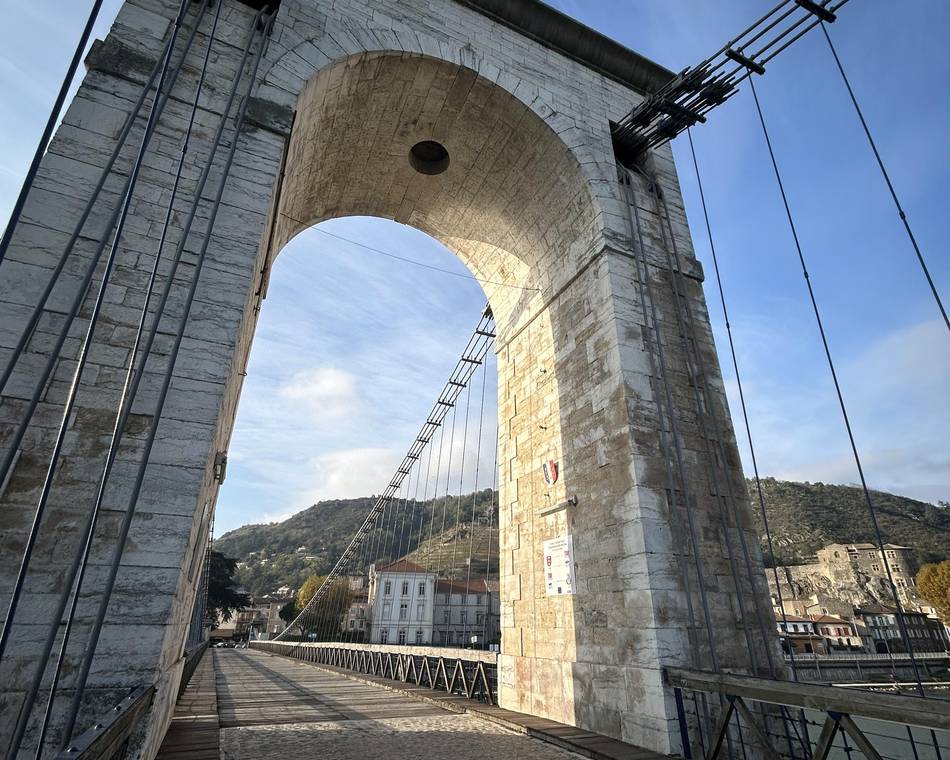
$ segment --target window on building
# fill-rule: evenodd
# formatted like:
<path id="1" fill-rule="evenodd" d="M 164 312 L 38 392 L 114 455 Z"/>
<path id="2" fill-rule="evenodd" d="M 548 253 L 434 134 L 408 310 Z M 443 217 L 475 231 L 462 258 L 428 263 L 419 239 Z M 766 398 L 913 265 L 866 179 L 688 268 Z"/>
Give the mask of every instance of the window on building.
<path id="1" fill-rule="evenodd" d="M 409 594 L 409 582 L 407 581 L 403 581 L 402 586 L 402 595 L 404 596 L 408 596 Z"/>
<path id="2" fill-rule="evenodd" d="M 835 558 L 839 558 L 840 555 L 838 551 L 837 550 L 833 552 L 834 559 Z"/>
<path id="3" fill-rule="evenodd" d="M 401 629 L 398 633 L 398 643 L 401 645 L 405 645 L 407 637 L 407 633 L 405 629 Z"/>
<path id="4" fill-rule="evenodd" d="M 406 620 L 408 616 L 408 604 L 401 602 L 399 610 L 399 620 Z"/>
<path id="5" fill-rule="evenodd" d="M 484 614 L 480 612 L 476 614 L 476 623 L 479 627 L 480 626 L 484 624 Z"/>
<path id="6" fill-rule="evenodd" d="M 384 644 L 388 643 L 389 632 L 387 628 L 380 631 L 380 642 Z"/>
<path id="7" fill-rule="evenodd" d="M 349 622 L 349 628 L 351 629 L 355 628 L 355 621 L 354 619 L 350 619 Z"/>
<path id="8" fill-rule="evenodd" d="M 868 552 L 868 558 L 871 559 L 875 559 L 876 557 L 875 553 L 873 552 Z"/>
<path id="9" fill-rule="evenodd" d="M 392 591 L 392 585 L 391 581 L 386 581 L 384 585 L 384 595 L 389 596 L 387 595 L 391 595 Z"/>
<path id="10" fill-rule="evenodd" d="M 872 564 L 871 569 L 875 572 L 879 572 L 880 568 L 881 567 L 877 564 Z"/>
<path id="11" fill-rule="evenodd" d="M 446 631 L 440 631 L 439 634 L 440 640 L 440 644 L 445 645 L 447 641 L 447 635 Z"/>
<path id="12" fill-rule="evenodd" d="M 449 609 L 445 609 L 444 611 L 443 609 L 443 622 L 447 624 L 450 622 L 450 611 Z"/>
<path id="13" fill-rule="evenodd" d="M 417 604 L 416 611 L 416 620 L 422 620 L 424 616 L 424 604 Z"/>
<path id="14" fill-rule="evenodd" d="M 358 625 L 359 629 L 363 629 L 364 627 L 364 621 L 365 620 L 361 619 L 358 621 Z"/>
<path id="15" fill-rule="evenodd" d="M 892 568 L 893 572 L 898 573 L 902 572 L 901 567 L 898 565 L 892 565 Z"/>
<path id="16" fill-rule="evenodd" d="M 421 596 L 425 596 L 426 592 L 426 586 L 425 582 L 420 582 L 418 585 L 418 595 Z"/>
<path id="17" fill-rule="evenodd" d="M 465 610 L 461 610 L 460 613 L 460 622 L 464 625 L 467 621 L 467 611 Z"/>
<path id="18" fill-rule="evenodd" d="M 423 631 L 418 629 L 415 632 L 415 644 L 423 644 Z"/>
<path id="19" fill-rule="evenodd" d="M 905 588 L 906 586 L 906 581 L 902 578 L 898 578 L 894 580 L 896 581 L 895 582 L 898 587 Z"/>

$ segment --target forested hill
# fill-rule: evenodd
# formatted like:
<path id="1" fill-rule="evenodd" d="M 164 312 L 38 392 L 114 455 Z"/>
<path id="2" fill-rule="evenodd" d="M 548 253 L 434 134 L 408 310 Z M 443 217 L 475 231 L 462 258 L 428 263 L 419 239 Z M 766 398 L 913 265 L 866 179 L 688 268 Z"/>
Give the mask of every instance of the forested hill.
<path id="1" fill-rule="evenodd" d="M 778 564 L 793 564 L 805 562 L 818 549 L 830 543 L 877 542 L 862 489 L 858 487 L 817 483 L 803 483 L 766 478 L 761 481 L 764 499 Z M 871 497 L 884 541 L 914 548 L 918 564 L 950 558 L 950 509 L 881 491 L 871 491 Z M 753 502 L 753 514 L 766 557 L 763 525 L 754 482 L 749 480 L 749 495 Z"/>
<path id="2" fill-rule="evenodd" d="M 271 593 L 281 586 L 297 587 L 311 574 L 324 574 L 331 568 L 375 502 L 373 497 L 322 501 L 279 523 L 244 526 L 228 533 L 215 542 L 215 548 L 242 563 L 236 579 L 254 595 Z M 793 564 L 804 562 L 820 547 L 835 542 L 876 542 L 862 490 L 849 486 L 791 482 L 766 478 L 761 481 L 778 563 Z M 950 509 L 883 492 L 871 492 L 885 541 L 915 548 L 920 563 L 950 558 Z M 446 533 L 418 551 L 424 552 L 447 551 L 468 532 L 454 530 L 457 496 L 425 504 L 422 520 L 426 533 L 433 510 L 438 517 L 436 523 L 441 530 L 443 513 L 447 514 Z M 389 555 L 399 554 L 394 538 L 398 533 L 403 554 L 415 551 L 429 536 L 418 534 L 418 517 L 412 526 L 392 524 L 380 529 L 381 539 L 371 545 L 390 546 Z M 475 496 L 477 520 L 484 526 L 489 519 L 497 526 L 492 493 L 486 489 Z M 748 482 L 757 530 L 764 535 L 754 483 Z M 463 496 L 462 522 L 467 521 L 471 513 L 472 495 Z M 468 552 L 468 538 L 461 551 Z"/>
<path id="3" fill-rule="evenodd" d="M 247 525 L 225 534 L 215 541 L 215 549 L 240 561 L 235 579 L 253 595 L 270 594 L 281 586 L 298 587 L 310 574 L 323 575 L 331 569 L 376 501 L 375 497 L 321 501 L 279 523 Z M 406 508 L 400 504 L 393 513 L 385 513 L 382 523 L 367 540 L 367 546 L 378 547 L 378 556 L 368 558 L 367 562 L 396 558 L 412 552 L 428 539 L 431 524 L 450 535 L 458 520 L 468 523 L 474 511 L 477 531 L 487 532 L 489 522 L 497 527 L 497 514 L 493 491 L 486 489 L 477 493 L 432 500 Z"/>

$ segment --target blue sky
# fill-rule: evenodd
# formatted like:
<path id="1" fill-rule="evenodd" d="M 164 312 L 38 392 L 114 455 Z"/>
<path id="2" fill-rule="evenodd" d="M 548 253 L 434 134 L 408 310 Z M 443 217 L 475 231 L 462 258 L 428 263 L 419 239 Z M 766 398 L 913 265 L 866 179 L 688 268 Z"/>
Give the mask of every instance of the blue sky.
<path id="1" fill-rule="evenodd" d="M 413 229 L 375 219 L 338 219 L 298 236 L 279 256 L 260 322 L 231 450 L 229 476 L 219 498 L 217 533 L 244 523 L 277 520 L 322 498 L 364 495 L 381 490 L 441 387 L 485 302 L 474 281 L 401 263 L 325 234 L 321 230 L 464 275 L 467 270 L 439 244 Z M 817 31 L 780 56 L 757 84 L 780 162 L 871 485 L 918 497 L 950 500 L 950 456 L 945 434 L 950 425 L 950 344 L 822 39 Z M 761 471 L 779 477 L 849 483 L 857 479 L 802 279 L 748 91 L 743 91 L 694 132 L 739 355 Z M 848 3 L 831 31 L 945 300 L 950 298 L 950 156 L 945 143 L 950 130 L 950 49 L 942 42 L 950 23 L 950 6 L 940 0 L 918 0 L 898 5 L 884 0 Z M 0 30 L 0 214 L 6 216 L 90 3 L 36 0 L 18 7 L 19 21 Z M 771 6 L 767 0 L 716 2 L 712 0 L 559 0 L 551 4 L 674 70 L 698 62 Z M 707 294 L 720 351 L 727 347 L 687 144 L 681 137 L 674 145 L 696 247 L 708 274 Z M 103 35 L 120 2 L 106 0 L 97 36 Z M 734 412 L 739 412 L 728 357 L 722 353 Z M 483 445 L 483 464 L 490 462 L 490 446 Z"/>

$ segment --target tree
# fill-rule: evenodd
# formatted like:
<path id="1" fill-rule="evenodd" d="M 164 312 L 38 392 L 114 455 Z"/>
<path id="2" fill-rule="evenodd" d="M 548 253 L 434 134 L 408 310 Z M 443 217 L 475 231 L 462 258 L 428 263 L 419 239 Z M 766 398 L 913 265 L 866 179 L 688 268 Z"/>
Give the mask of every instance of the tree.
<path id="1" fill-rule="evenodd" d="M 298 612 L 303 610 L 320 588 L 324 580 L 322 576 L 310 575 L 304 582 L 299 589 L 296 598 L 296 605 Z"/>
<path id="2" fill-rule="evenodd" d="M 321 638 L 329 640 L 337 638 L 340 634 L 354 594 L 345 579 L 334 580 L 317 605 L 305 617 L 301 622 L 304 635 L 314 634 Z M 298 613 L 303 610 L 321 587 L 326 577 L 312 575 L 306 580 L 299 590 L 295 602 Z"/>
<path id="3" fill-rule="evenodd" d="M 278 615 L 288 625 L 296 618 L 299 613 L 295 600 L 291 599 L 280 609 Z"/>
<path id="4" fill-rule="evenodd" d="M 251 603 L 250 597 L 245 593 L 238 591 L 233 580 L 233 576 L 236 569 L 237 561 L 217 551 L 211 550 L 209 560 L 207 613 L 216 624 L 229 621 L 235 611 L 248 607 Z"/>
<path id="5" fill-rule="evenodd" d="M 916 577 L 917 589 L 920 595 L 935 608 L 940 618 L 945 622 L 950 621 L 950 560 L 945 560 L 939 563 L 926 564 L 921 567 Z"/>

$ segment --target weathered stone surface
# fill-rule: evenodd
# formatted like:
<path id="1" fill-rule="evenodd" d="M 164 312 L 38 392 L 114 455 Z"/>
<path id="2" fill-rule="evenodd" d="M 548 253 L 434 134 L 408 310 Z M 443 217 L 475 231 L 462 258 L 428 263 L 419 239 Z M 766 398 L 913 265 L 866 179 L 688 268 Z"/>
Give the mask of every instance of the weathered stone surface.
<path id="1" fill-rule="evenodd" d="M 5 666 L 0 745 L 4 742 L 55 607 L 102 469 L 151 268 L 160 252 L 159 289 L 164 287 L 176 245 L 184 252 L 110 483 L 74 639 L 65 661 L 67 690 L 54 710 L 54 739 L 97 601 L 96 592 L 134 480 L 204 237 L 210 240 L 96 661 L 81 726 L 130 685 L 154 681 L 159 693 L 139 755 L 152 758 L 168 724 L 217 486 L 212 463 L 227 447 L 268 269 L 285 242 L 312 223 L 341 215 L 371 214 L 414 225 L 448 245 L 481 281 L 497 319 L 502 643 L 498 685 L 503 706 L 600 731 L 665 753 L 679 749 L 674 704 L 661 676 L 664 665 L 698 665 L 767 673 L 773 626 L 761 627 L 768 602 L 724 392 L 670 150 L 660 148 L 643 167 L 663 190 L 665 209 L 638 179 L 633 201 L 642 221 L 643 247 L 632 229 L 630 201 L 618 181 L 609 127 L 640 99 L 641 94 L 452 0 L 283 1 L 253 94 L 250 119 L 237 135 L 231 117 L 187 241 L 184 227 L 255 12 L 236 0 L 226 2 L 163 251 L 158 247 L 210 22 L 206 17 L 147 150 L 77 399 L 14 636 L 14 658 Z M 0 360 L 7 360 L 30 318 L 128 118 L 149 62 L 159 58 L 178 0 L 126 0 L 50 147 L 0 275 Z M 68 331 L 9 480 L 0 491 L 0 607 L 5 608 L 103 271 L 96 258 L 142 137 L 145 114 L 140 114 L 57 282 L 0 402 L 0 445 L 7 448 L 62 329 Z M 573 597 L 545 596 L 542 543 L 569 533 L 574 537 L 578 591 Z M 410 146 L 423 139 L 441 140 L 452 158 L 445 174 L 423 177 L 407 162 Z M 223 154 L 235 139 L 238 151 L 215 225 L 209 232 L 210 199 L 220 183 Z M 549 488 L 540 470 L 547 458 L 560 461 L 561 478 Z M 83 304 L 72 326 L 64 319 L 77 295 Z M 275 189 L 284 156 L 287 166 L 277 205 Z M 571 495 L 578 506 L 550 511 Z M 716 636 L 705 633 L 704 604 Z M 78 292 L 92 266 L 90 292 Z M 156 318 L 153 296 L 146 325 Z"/>

